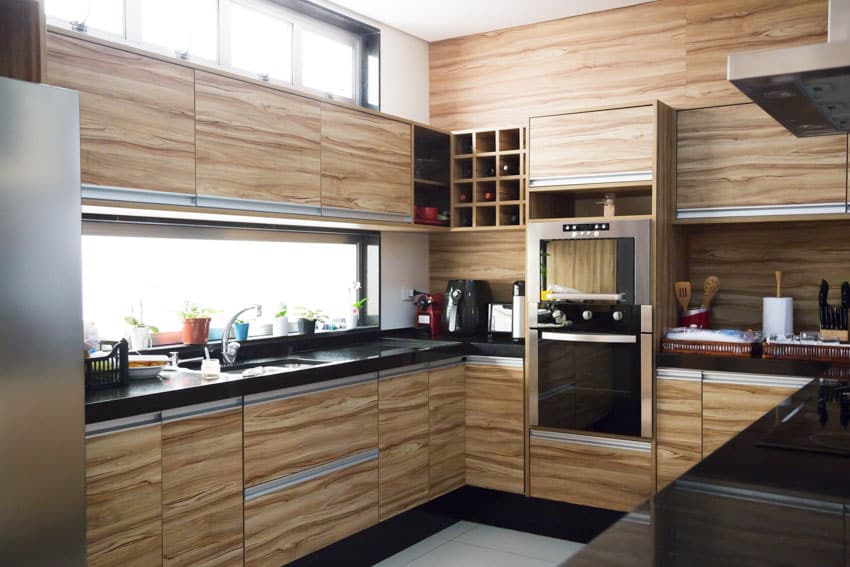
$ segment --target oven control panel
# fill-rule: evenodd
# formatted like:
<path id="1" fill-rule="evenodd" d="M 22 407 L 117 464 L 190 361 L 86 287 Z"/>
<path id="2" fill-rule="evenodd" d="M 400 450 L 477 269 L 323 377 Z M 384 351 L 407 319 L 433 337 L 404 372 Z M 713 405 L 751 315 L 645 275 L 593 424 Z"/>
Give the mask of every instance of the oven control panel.
<path id="1" fill-rule="evenodd" d="M 562 231 L 569 234 L 573 238 L 586 237 L 584 238 L 604 236 L 606 232 L 610 231 L 610 224 L 606 222 L 597 222 L 595 223 L 568 223 L 562 225 Z"/>
<path id="2" fill-rule="evenodd" d="M 641 332 L 641 306 L 622 304 L 589 304 L 558 302 L 545 302 L 539 304 L 538 318 L 537 322 L 545 324 L 547 328 L 560 327 L 566 330 L 575 331 L 604 332 Z M 536 326 L 532 323 L 532 329 Z"/>

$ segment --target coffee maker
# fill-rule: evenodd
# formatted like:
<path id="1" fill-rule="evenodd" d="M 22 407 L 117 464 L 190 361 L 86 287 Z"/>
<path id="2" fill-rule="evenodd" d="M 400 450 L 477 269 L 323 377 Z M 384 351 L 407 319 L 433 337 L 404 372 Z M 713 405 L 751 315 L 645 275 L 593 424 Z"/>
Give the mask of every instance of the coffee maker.
<path id="1" fill-rule="evenodd" d="M 486 281 L 478 280 L 449 280 L 445 295 L 445 307 L 442 318 L 443 328 L 447 334 L 460 336 L 485 335 L 487 331 L 487 306 L 490 301 L 490 290 Z"/>
<path id="2" fill-rule="evenodd" d="M 442 315 L 444 302 L 444 298 L 443 294 L 436 294 L 420 293 L 414 299 L 414 303 L 416 308 L 415 327 L 418 329 L 427 329 L 432 339 L 442 335 Z"/>

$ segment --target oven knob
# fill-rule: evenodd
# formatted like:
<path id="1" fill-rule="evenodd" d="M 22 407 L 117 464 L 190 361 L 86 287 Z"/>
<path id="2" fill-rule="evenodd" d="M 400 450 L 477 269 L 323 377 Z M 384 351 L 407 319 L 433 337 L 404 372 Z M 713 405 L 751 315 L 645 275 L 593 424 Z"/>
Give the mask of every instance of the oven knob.
<path id="1" fill-rule="evenodd" d="M 623 313 L 620 311 L 614 311 L 612 315 L 612 318 L 616 321 L 621 321 L 623 318 Z"/>
<path id="2" fill-rule="evenodd" d="M 590 310 L 586 310 L 582 312 L 582 318 L 587 321 L 592 319 L 593 315 L 593 314 Z"/>

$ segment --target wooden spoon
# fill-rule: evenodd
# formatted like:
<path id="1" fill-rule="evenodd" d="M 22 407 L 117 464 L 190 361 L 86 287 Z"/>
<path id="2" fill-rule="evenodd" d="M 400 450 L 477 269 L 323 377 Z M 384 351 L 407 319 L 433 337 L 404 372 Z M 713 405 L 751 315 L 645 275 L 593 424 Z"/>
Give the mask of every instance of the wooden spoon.
<path id="1" fill-rule="evenodd" d="M 720 284 L 719 278 L 715 276 L 708 276 L 704 283 L 704 302 L 702 307 L 705 309 L 709 309 L 712 301 L 716 294 L 719 290 Z"/>
<path id="2" fill-rule="evenodd" d="M 690 282 L 675 282 L 674 286 L 674 290 L 676 298 L 683 311 L 687 311 L 689 306 L 692 291 Z"/>
<path id="3" fill-rule="evenodd" d="M 781 295 L 782 271 L 777 271 L 775 272 L 776 284 L 776 297 L 780 299 Z"/>

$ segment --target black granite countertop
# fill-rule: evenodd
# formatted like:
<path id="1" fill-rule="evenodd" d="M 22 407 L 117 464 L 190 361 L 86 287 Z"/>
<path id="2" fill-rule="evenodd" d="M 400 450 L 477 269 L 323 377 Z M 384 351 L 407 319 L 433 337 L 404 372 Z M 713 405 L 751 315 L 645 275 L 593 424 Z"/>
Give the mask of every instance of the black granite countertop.
<path id="1" fill-rule="evenodd" d="M 563 565 L 572 566 L 690 566 L 711 565 L 734 566 L 845 566 L 845 503 L 850 503 L 850 457 L 762 445 L 767 437 L 792 424 L 803 424 L 804 437 L 809 440 L 809 431 L 819 431 L 817 403 L 820 387 L 846 386 L 846 382 L 818 378 L 803 388 L 633 512 L 626 515 Z M 832 415 L 830 427 L 850 449 L 850 433 L 841 430 L 837 415 Z"/>
<path id="2" fill-rule="evenodd" d="M 449 358 L 470 355 L 523 357 L 525 346 L 508 341 L 489 340 L 485 337 L 460 339 L 442 338 L 435 340 L 419 337 L 408 331 L 391 333 L 377 333 L 353 335 L 346 340 L 342 337 L 321 337 L 313 344 L 301 342 L 279 353 L 274 352 L 273 346 L 267 343 L 262 350 L 256 350 L 254 355 L 240 353 L 240 358 L 254 358 L 260 356 L 271 358 L 288 356 L 323 361 L 317 365 L 281 373 L 243 378 L 241 371 L 230 372 L 223 368 L 221 377 L 205 382 L 198 371 L 164 372 L 156 379 L 131 381 L 125 386 L 86 392 L 85 412 L 87 424 L 262 392 L 424 363 L 428 364 Z"/>

